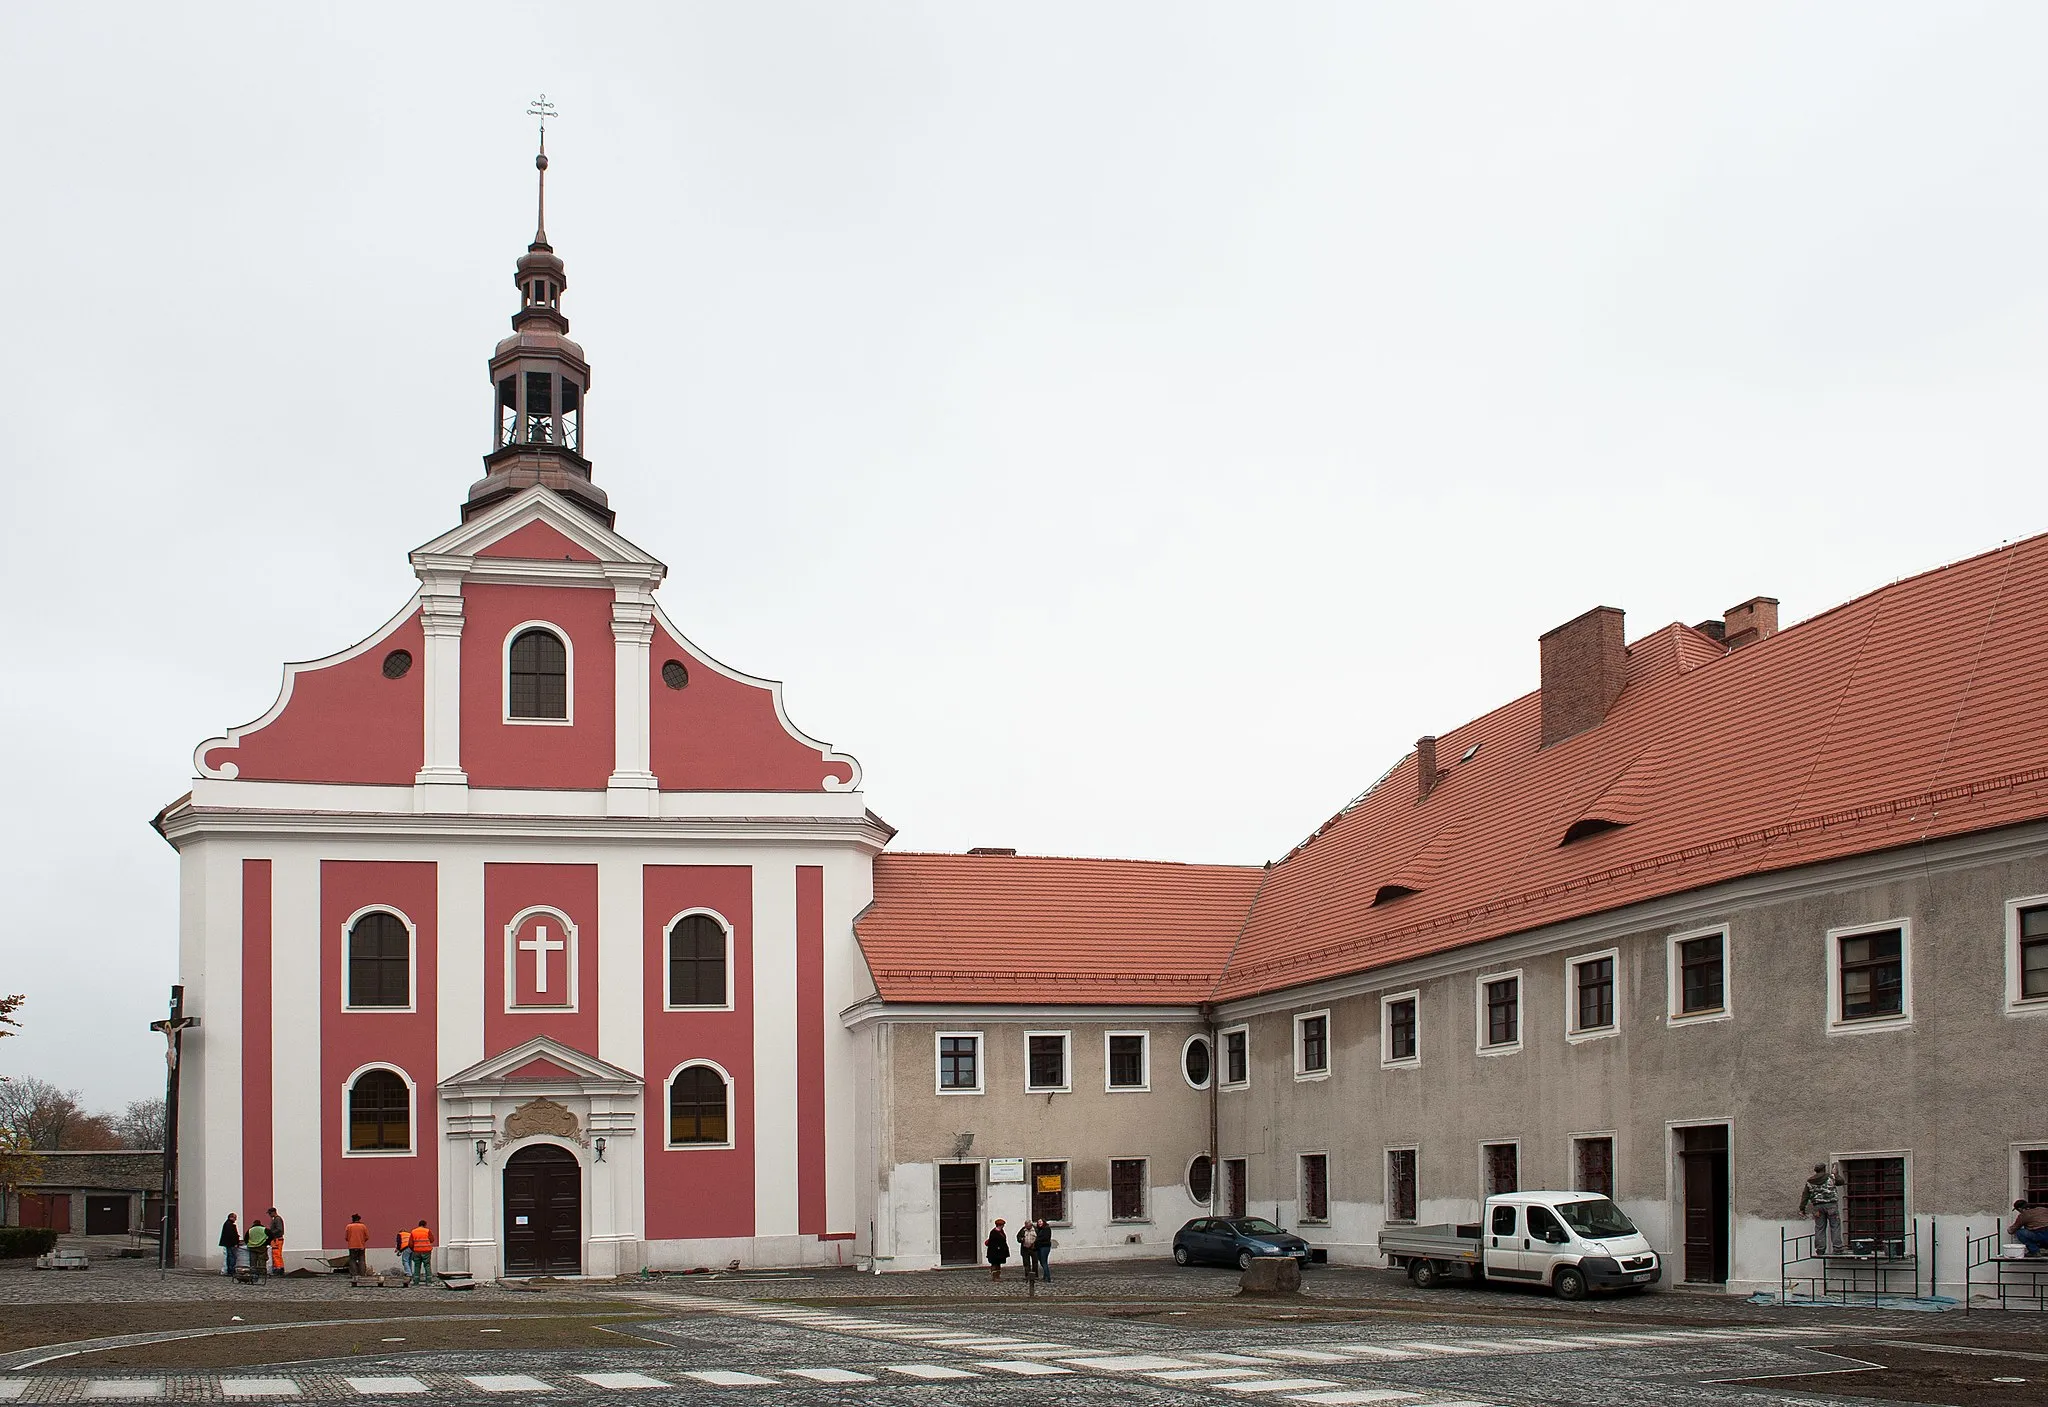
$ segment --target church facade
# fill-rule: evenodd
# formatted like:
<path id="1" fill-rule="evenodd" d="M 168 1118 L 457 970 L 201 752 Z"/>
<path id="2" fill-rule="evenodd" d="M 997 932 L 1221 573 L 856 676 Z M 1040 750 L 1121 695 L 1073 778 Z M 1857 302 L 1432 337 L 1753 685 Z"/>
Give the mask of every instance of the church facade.
<path id="1" fill-rule="evenodd" d="M 1841 1166 L 1848 1233 L 1895 1274 L 1955 1289 L 1969 1244 L 2016 1196 L 2048 1200 L 2048 1126 L 2030 1084 L 2048 1014 L 2048 737 L 2038 701 L 2048 666 L 2048 536 L 1892 584 L 1783 631 L 1769 597 L 1627 640 L 1620 610 L 1597 607 L 1539 641 L 1535 690 L 1418 746 L 1287 855 L 1263 866 L 891 852 L 853 759 L 795 728 L 774 684 L 711 659 L 657 605 L 662 563 L 619 533 L 586 451 L 590 366 L 560 310 L 567 274 L 542 225 L 517 268 L 513 330 L 490 357 L 493 439 L 455 527 L 409 554 L 414 592 L 387 622 L 332 656 L 290 666 L 267 712 L 197 747 L 192 788 L 155 821 L 181 860 L 180 977 L 200 1028 L 185 1040 L 179 1179 L 186 1263 L 211 1261 L 199 1227 L 276 1205 L 296 1252 L 334 1252 L 355 1213 L 385 1237 L 424 1218 L 440 1236 L 439 1268 L 480 1276 L 597 1275 L 719 1264 L 915 1269 L 974 1261 L 989 1220 L 1046 1216 L 1066 1257 L 1162 1257 L 1186 1218 L 1263 1213 L 1299 1229 L 1334 1260 L 1372 1264 L 1384 1225 L 1473 1218 L 1490 1191 L 1563 1186 L 1612 1195 L 1659 1248 L 1662 1279 L 1741 1289 L 1778 1283 L 1797 1244 L 1799 1182 L 1816 1161 Z"/>

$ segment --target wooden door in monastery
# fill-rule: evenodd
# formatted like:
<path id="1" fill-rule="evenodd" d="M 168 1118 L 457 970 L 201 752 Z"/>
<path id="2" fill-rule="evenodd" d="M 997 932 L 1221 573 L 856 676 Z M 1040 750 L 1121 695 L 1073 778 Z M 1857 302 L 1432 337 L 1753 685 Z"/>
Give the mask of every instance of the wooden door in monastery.
<path id="1" fill-rule="evenodd" d="M 1682 1179 L 1683 1280 L 1692 1283 L 1726 1283 L 1729 1273 L 1730 1190 L 1728 1132 L 1726 1124 L 1678 1130 Z"/>
<path id="2" fill-rule="evenodd" d="M 940 1164 L 939 1169 L 939 1249 L 942 1264 L 975 1264 L 981 1257 L 982 1238 L 979 1223 L 979 1164 Z"/>
<path id="3" fill-rule="evenodd" d="M 516 1152 L 506 1163 L 503 1185 L 505 1272 L 508 1276 L 581 1273 L 581 1168 L 572 1154 L 553 1145 L 538 1145 Z"/>

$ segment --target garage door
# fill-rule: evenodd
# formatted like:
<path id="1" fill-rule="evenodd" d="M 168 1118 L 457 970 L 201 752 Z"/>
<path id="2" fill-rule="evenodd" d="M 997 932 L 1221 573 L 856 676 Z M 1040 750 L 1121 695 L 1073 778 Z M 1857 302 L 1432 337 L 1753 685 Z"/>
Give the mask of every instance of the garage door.
<path id="1" fill-rule="evenodd" d="M 124 1195 L 115 1197 L 87 1196 L 85 1211 L 85 1230 L 87 1235 L 125 1235 L 129 1228 L 130 1199 Z"/>
<path id="2" fill-rule="evenodd" d="M 70 1233 L 70 1197 L 65 1194 L 47 1194 L 23 1193 L 20 1197 L 20 1218 L 22 1226 L 54 1229 L 61 1233 Z"/>

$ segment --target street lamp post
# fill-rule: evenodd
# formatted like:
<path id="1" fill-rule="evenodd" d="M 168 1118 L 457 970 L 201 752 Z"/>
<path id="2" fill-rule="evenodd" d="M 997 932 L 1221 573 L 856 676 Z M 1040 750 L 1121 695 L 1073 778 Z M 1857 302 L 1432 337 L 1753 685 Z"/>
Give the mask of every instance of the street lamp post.
<path id="1" fill-rule="evenodd" d="M 159 1269 L 167 1269 L 175 1264 L 178 1221 L 177 1186 L 179 1082 L 183 1031 L 200 1026 L 200 1019 L 183 1015 L 183 985 L 172 985 L 168 1019 L 150 1023 L 150 1028 L 165 1036 L 167 1070 L 165 1099 L 162 1198 L 163 1210 L 159 1233 L 160 1240 Z"/>

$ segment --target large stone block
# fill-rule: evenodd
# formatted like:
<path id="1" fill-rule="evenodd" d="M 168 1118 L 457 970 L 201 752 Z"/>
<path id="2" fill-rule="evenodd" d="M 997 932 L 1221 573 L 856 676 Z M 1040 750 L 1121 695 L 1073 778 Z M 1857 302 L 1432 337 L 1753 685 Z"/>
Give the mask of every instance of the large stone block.
<path id="1" fill-rule="evenodd" d="M 1301 1273 L 1299 1263 L 1292 1257 L 1268 1256 L 1255 1258 L 1248 1269 L 1242 1273 L 1239 1294 L 1244 1295 L 1267 1296 L 1299 1293 L 1301 1288 Z"/>

